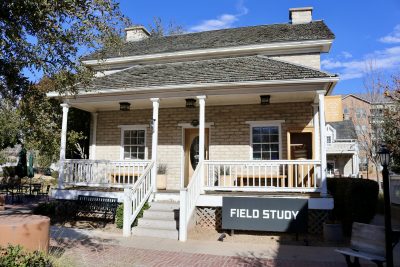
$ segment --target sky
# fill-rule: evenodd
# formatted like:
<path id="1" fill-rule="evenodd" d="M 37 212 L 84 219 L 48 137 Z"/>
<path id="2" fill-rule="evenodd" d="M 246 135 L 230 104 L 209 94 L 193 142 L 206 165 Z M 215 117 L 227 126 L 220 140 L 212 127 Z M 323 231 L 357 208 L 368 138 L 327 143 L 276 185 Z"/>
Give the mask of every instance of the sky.
<path id="1" fill-rule="evenodd" d="M 321 56 L 321 68 L 327 72 L 340 74 L 341 81 L 335 86 L 334 94 L 362 93 L 364 89 L 363 77 L 369 65 L 386 76 L 393 74 L 400 74 L 400 0 L 312 0 L 308 1 L 292 0 L 209 0 L 194 1 L 182 0 L 153 0 L 141 1 L 119 0 L 122 12 L 132 20 L 135 24 L 150 25 L 155 17 L 159 17 L 166 24 L 172 21 L 176 24 L 184 27 L 185 31 L 192 32 L 237 27 L 288 22 L 288 9 L 294 7 L 301 7 L 310 6 L 314 7 L 313 14 L 313 20 L 324 20 L 336 36 L 330 52 Z"/>

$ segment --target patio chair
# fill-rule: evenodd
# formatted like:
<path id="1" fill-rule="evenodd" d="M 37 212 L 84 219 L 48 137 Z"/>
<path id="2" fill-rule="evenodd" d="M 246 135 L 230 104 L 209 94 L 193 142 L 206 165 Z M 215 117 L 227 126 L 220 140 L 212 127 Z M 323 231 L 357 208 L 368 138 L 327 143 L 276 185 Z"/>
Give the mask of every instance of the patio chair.
<path id="1" fill-rule="evenodd" d="M 39 195 L 41 193 L 42 189 L 42 184 L 40 183 L 33 183 L 32 186 L 32 194 L 35 195 L 33 194 Z"/>

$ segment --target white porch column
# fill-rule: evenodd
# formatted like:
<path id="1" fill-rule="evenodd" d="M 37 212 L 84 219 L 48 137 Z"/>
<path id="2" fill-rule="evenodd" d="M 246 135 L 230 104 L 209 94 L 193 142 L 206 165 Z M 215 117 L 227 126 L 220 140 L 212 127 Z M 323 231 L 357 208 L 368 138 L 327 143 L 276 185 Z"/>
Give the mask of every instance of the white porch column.
<path id="1" fill-rule="evenodd" d="M 313 144 L 314 146 L 314 159 L 316 160 L 320 160 L 320 141 L 319 137 L 320 133 L 319 126 L 319 110 L 318 112 L 319 105 L 317 104 L 313 104 L 313 109 L 314 117 L 313 115 L 314 134 Z"/>
<path id="2" fill-rule="evenodd" d="M 352 157 L 352 158 L 353 174 L 357 175 L 355 176 L 358 177 L 359 169 L 358 154 L 356 153 L 354 153 Z"/>
<path id="3" fill-rule="evenodd" d="M 197 97 L 199 100 L 199 108 L 200 106 L 199 115 L 199 162 L 204 160 L 205 158 L 205 102 L 206 96 L 204 95 L 202 96 L 197 96 Z"/>
<path id="4" fill-rule="evenodd" d="M 152 143 L 152 161 L 154 161 L 154 165 L 152 171 L 152 177 L 153 192 L 155 193 L 157 190 L 156 182 L 157 168 L 157 156 L 158 136 L 158 123 L 159 103 L 159 98 L 151 98 L 150 100 L 152 101 L 153 105 L 153 116 Z"/>
<path id="5" fill-rule="evenodd" d="M 64 177 L 64 165 L 66 150 L 67 129 L 68 114 L 69 108 L 70 106 L 66 103 L 64 103 L 60 105 L 63 109 L 62 125 L 61 134 L 60 155 L 59 178 L 58 176 L 58 188 L 62 189 L 64 186 L 63 187 Z"/>
<path id="6" fill-rule="evenodd" d="M 321 191 L 321 196 L 326 196 L 327 194 L 327 188 L 326 173 L 327 165 L 326 146 L 325 113 L 325 103 L 324 101 L 325 91 L 320 91 L 318 92 L 319 114 L 319 119 L 320 125 L 319 123 L 320 131 L 320 146 L 321 174 L 320 172 L 321 178 L 321 183 L 320 187 Z"/>
<path id="7" fill-rule="evenodd" d="M 92 113 L 91 114 L 92 124 L 90 140 L 90 144 L 89 159 L 95 160 L 96 158 L 96 143 L 97 127 L 97 123 L 98 113 L 96 112 Z"/>

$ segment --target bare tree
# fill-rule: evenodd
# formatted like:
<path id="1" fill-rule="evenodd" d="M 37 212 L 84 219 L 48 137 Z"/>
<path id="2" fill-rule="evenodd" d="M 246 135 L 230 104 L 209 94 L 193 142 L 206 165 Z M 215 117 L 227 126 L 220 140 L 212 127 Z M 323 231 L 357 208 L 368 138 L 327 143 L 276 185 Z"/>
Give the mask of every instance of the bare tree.
<path id="1" fill-rule="evenodd" d="M 154 17 L 153 20 L 153 24 L 149 26 L 151 37 L 161 37 L 166 36 L 177 35 L 185 33 L 183 26 L 177 24 L 173 21 L 169 22 L 166 28 L 164 27 L 162 19 L 159 17 Z"/>

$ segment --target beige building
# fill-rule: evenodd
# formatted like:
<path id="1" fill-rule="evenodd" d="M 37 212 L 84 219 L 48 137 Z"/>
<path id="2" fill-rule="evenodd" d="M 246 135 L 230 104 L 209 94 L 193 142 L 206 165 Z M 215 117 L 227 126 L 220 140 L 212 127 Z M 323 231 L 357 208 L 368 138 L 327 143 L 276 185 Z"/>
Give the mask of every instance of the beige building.
<path id="1" fill-rule="evenodd" d="M 222 206 L 223 192 L 234 193 L 243 197 L 254 195 L 268 196 L 278 193 L 288 196 L 307 197 L 310 210 L 330 210 L 334 201 L 327 195 L 326 180 L 327 172 L 325 122 L 325 96 L 329 96 L 339 77 L 320 70 L 320 54 L 329 52 L 334 36 L 324 22 L 311 20 L 312 8 L 290 9 L 291 23 L 265 25 L 153 38 L 142 26 L 127 29 L 127 41 L 121 50 L 108 50 L 83 57 L 83 63 L 99 71 L 88 88 L 82 87 L 75 97 L 64 96 L 63 134 L 61 150 L 59 188 L 54 195 L 59 198 L 72 198 L 79 194 L 114 196 L 125 202 L 124 234 L 130 235 L 130 223 L 145 202 L 169 199 L 179 201 L 179 239 L 185 240 L 189 222 L 193 220 L 193 210 L 217 209 Z M 90 160 L 65 160 L 65 140 L 67 116 L 69 106 L 92 112 Z M 123 188 L 125 193 L 112 190 L 106 193 L 93 190 L 78 190 L 70 187 L 77 186 Z M 143 226 L 140 231 L 134 228 L 134 233 L 148 235 L 161 233 Z M 99 54 L 107 57 L 101 60 Z"/>

